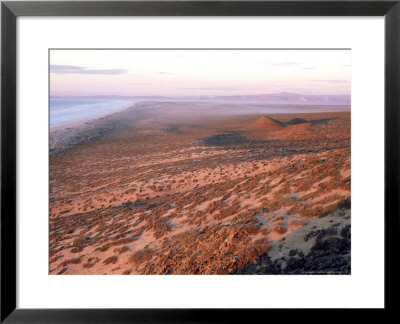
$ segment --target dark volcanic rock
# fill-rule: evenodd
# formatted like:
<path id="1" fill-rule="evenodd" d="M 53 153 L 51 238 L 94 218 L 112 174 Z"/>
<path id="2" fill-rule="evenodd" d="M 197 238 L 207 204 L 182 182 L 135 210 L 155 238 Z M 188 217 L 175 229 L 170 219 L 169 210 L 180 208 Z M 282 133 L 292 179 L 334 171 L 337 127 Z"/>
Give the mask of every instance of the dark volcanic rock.
<path id="1" fill-rule="evenodd" d="M 315 243 L 308 254 L 304 255 L 302 251 L 295 249 L 290 250 L 288 259 L 283 258 L 272 261 L 268 254 L 268 252 L 259 257 L 255 264 L 247 265 L 240 269 L 235 270 L 233 274 L 351 274 L 351 260 L 350 253 L 351 249 L 350 232 L 350 224 L 341 230 L 340 237 L 337 236 L 338 232 L 337 227 L 333 226 L 325 229 L 310 231 L 305 238 L 306 241 L 311 238 L 316 236 Z"/>
<path id="2" fill-rule="evenodd" d="M 340 235 L 344 238 L 350 239 L 350 225 L 349 225 L 345 227 L 341 230 Z"/>

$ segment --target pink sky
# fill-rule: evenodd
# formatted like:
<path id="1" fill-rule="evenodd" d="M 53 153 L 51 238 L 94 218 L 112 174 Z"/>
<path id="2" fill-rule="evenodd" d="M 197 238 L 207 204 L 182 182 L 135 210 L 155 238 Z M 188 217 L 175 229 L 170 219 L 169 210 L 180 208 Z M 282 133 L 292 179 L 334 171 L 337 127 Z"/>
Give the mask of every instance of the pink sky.
<path id="1" fill-rule="evenodd" d="M 230 95 L 290 92 L 304 94 L 321 94 L 330 95 L 351 93 L 351 50 L 345 50 L 150 50 L 52 50 L 50 54 L 50 95 L 150 95 L 171 96 Z"/>

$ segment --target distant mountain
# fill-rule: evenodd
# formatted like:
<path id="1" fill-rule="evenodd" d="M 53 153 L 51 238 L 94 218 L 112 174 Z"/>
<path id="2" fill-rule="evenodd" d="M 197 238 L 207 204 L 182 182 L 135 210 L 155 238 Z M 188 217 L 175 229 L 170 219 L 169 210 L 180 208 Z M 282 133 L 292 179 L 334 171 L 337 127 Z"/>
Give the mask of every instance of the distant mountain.
<path id="1" fill-rule="evenodd" d="M 284 92 L 275 94 L 265 94 L 247 95 L 225 96 L 216 96 L 212 99 L 220 101 L 261 102 L 267 103 L 282 104 L 284 103 L 289 104 L 316 104 L 339 105 L 350 105 L 351 101 L 351 95 L 304 95 L 292 93 Z"/>
<path id="2" fill-rule="evenodd" d="M 72 96 L 65 95 L 67 96 L 51 95 L 50 98 L 55 99 L 61 98 L 64 99 L 81 99 L 102 100 L 167 100 L 171 99 L 171 98 L 160 96 L 143 96 L 115 95 L 98 95 L 76 96 L 70 95 Z"/>
<path id="3" fill-rule="evenodd" d="M 60 98 L 67 99 L 81 99 L 104 100 L 164 100 L 179 100 L 187 101 L 191 100 L 202 101 L 237 102 L 253 102 L 258 103 L 281 104 L 328 105 L 351 105 L 351 95 L 304 95 L 286 92 L 283 92 L 275 94 L 266 94 L 244 95 L 220 96 L 172 96 L 168 97 L 164 96 L 147 96 L 125 95 L 104 95 L 82 96 L 58 96 L 54 95 L 50 97 L 54 99 Z"/>

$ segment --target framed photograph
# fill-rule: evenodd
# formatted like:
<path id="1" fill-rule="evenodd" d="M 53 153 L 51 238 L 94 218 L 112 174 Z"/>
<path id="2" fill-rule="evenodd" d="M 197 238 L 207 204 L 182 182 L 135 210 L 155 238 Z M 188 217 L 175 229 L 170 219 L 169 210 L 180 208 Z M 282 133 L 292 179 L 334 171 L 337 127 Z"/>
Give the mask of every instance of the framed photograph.
<path id="1" fill-rule="evenodd" d="M 1 320 L 8 323 L 31 322 L 230 322 L 274 309 L 394 309 L 393 292 L 399 281 L 390 256 L 397 255 L 395 238 L 399 233 L 399 111 L 400 1 L 128 1 L 124 2 L 4 1 L 1 7 L 2 42 L 1 149 Z"/>

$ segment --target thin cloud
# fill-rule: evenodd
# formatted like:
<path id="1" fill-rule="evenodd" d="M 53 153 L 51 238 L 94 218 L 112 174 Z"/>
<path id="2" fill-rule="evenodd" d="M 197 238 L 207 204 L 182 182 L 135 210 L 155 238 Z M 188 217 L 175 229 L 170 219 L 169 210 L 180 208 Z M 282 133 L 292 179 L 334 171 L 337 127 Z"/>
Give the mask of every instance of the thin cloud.
<path id="1" fill-rule="evenodd" d="M 80 71 L 86 69 L 84 68 L 79 66 L 63 65 L 50 65 L 50 70 L 51 72 L 66 71 Z"/>
<path id="2" fill-rule="evenodd" d="M 88 69 L 84 67 L 67 65 L 50 65 L 50 72 L 52 73 L 63 74 L 83 74 L 104 75 L 115 75 L 126 74 L 128 70 L 120 69 Z"/>
<path id="3" fill-rule="evenodd" d="M 303 67 L 303 69 L 308 70 L 316 69 L 313 67 Z"/>
<path id="4" fill-rule="evenodd" d="M 167 75 L 174 75 L 174 73 L 166 72 L 158 72 L 158 74 Z"/>

